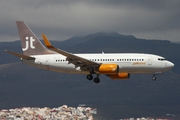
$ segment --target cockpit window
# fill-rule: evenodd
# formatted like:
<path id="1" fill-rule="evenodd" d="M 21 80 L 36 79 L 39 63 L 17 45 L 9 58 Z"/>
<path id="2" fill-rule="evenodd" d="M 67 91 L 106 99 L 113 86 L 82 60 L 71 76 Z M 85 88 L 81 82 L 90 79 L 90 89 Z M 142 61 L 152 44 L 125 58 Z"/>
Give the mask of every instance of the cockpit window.
<path id="1" fill-rule="evenodd" d="M 165 61 L 167 59 L 163 58 L 158 58 L 159 61 Z"/>

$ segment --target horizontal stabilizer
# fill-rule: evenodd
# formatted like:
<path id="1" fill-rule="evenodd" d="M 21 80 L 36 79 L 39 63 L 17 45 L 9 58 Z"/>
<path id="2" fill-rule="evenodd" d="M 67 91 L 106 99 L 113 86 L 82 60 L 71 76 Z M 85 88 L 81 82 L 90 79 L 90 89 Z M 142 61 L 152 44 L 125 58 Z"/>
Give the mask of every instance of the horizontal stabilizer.
<path id="1" fill-rule="evenodd" d="M 34 60 L 36 58 L 32 57 L 22 54 L 11 51 L 7 50 L 4 50 L 7 52 L 11 54 L 20 58 L 26 59 L 29 60 Z"/>

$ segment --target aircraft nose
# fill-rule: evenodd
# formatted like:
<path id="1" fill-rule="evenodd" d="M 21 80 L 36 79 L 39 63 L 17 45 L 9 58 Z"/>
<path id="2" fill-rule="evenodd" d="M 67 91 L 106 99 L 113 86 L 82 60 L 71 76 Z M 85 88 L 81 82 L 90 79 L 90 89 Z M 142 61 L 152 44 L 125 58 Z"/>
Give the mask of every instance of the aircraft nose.
<path id="1" fill-rule="evenodd" d="M 168 61 L 166 64 L 166 68 L 167 67 L 170 69 L 174 67 L 174 64 L 172 62 Z"/>

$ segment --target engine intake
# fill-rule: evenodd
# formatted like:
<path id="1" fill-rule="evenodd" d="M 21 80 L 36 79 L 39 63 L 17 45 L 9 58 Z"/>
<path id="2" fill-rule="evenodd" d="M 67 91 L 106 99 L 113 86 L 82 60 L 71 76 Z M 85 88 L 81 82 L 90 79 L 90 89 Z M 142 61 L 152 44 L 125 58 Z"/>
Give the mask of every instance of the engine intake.
<path id="1" fill-rule="evenodd" d="M 119 70 L 119 66 L 116 64 L 101 64 L 101 66 L 99 68 L 99 73 L 102 74 L 118 74 Z"/>

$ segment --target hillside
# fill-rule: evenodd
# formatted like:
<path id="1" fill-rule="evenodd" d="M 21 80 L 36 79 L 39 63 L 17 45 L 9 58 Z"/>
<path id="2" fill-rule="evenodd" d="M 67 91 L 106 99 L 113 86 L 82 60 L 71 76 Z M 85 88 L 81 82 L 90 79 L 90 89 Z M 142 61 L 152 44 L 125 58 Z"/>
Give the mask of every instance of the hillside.
<path id="1" fill-rule="evenodd" d="M 0 43 L 0 55 L 3 56 L 0 60 L 0 109 L 7 108 L 11 108 L 27 106 L 31 106 L 44 107 L 44 106 L 55 107 L 65 104 L 69 106 L 76 106 L 79 104 L 84 103 L 98 108 L 99 113 L 97 118 L 101 117 L 115 119 L 127 117 L 156 116 L 164 115 L 167 113 L 172 113 L 178 115 L 180 111 L 180 103 L 179 105 L 180 95 L 179 66 L 180 66 L 179 62 L 180 56 L 179 52 L 180 45 L 178 44 L 172 43 L 166 40 L 151 40 L 139 39 L 130 35 L 122 35 L 114 32 L 109 34 L 102 33 L 98 33 L 86 36 L 74 37 L 68 40 L 60 42 L 55 41 L 51 42 L 57 47 L 73 53 L 83 53 L 88 52 L 88 53 L 105 51 L 103 52 L 126 52 L 151 53 L 160 55 L 175 63 L 175 68 L 161 75 L 157 76 L 157 81 L 152 81 L 151 79 L 152 75 L 131 75 L 130 79 L 126 81 L 113 81 L 102 75 L 100 84 L 95 84 L 87 80 L 84 75 L 74 75 L 58 73 L 44 70 L 36 68 L 17 62 L 19 59 L 3 51 L 3 50 L 7 49 L 21 52 L 20 43 L 18 41 L 7 43 Z M 176 52 L 176 55 L 172 54 Z"/>

